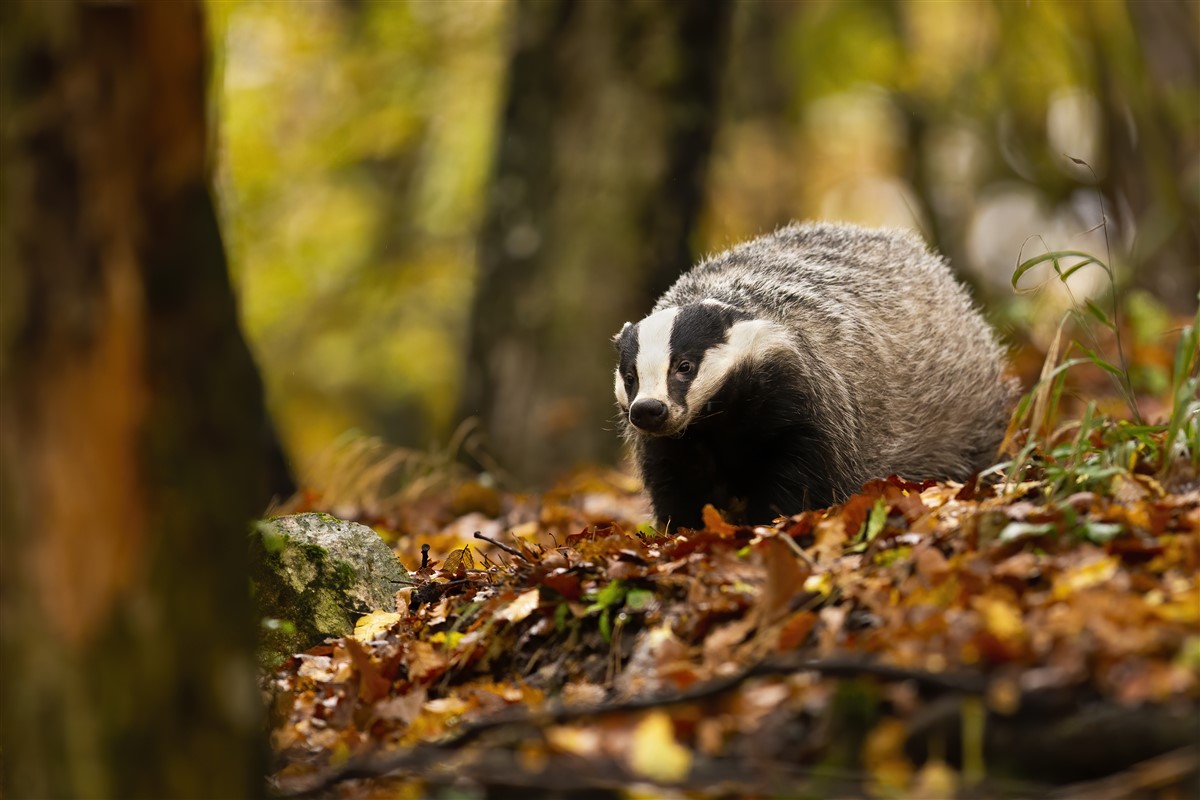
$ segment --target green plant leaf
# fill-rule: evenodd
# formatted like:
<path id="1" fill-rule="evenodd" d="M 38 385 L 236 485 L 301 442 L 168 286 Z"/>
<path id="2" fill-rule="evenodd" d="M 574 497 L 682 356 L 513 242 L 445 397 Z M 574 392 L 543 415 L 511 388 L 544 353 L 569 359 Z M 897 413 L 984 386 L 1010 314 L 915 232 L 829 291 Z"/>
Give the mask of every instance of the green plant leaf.
<path id="1" fill-rule="evenodd" d="M 1085 521 L 1083 524 L 1084 537 L 1095 543 L 1102 544 L 1112 540 L 1121 534 L 1124 530 L 1123 526 L 1118 523 L 1109 523 L 1089 521 Z"/>
<path id="2" fill-rule="evenodd" d="M 881 496 L 875 501 L 866 524 L 864 539 L 869 542 L 875 539 L 883 529 L 887 518 L 888 506 Z"/>
<path id="3" fill-rule="evenodd" d="M 1105 312 L 1093 301 L 1090 298 L 1085 301 L 1087 310 L 1096 320 L 1110 329 L 1115 331 L 1117 326 L 1110 320 Z"/>
<path id="4" fill-rule="evenodd" d="M 1099 266 L 1111 275 L 1108 266 L 1098 259 L 1085 252 L 1069 250 L 1062 251 L 1052 251 L 1026 260 L 1020 263 L 1013 273 L 1011 280 L 1013 289 L 1019 291 L 1019 282 L 1021 277 L 1030 270 L 1047 262 L 1051 263 L 1060 280 L 1065 282 L 1071 275 L 1086 266 L 1094 264 Z M 1065 258 L 1082 258 L 1080 262 L 1064 269 L 1059 262 Z"/>
<path id="5" fill-rule="evenodd" d="M 629 608 L 635 610 L 642 610 L 648 607 L 653 601 L 655 596 L 653 592 L 645 589 L 630 589 L 625 598 L 625 605 Z"/>

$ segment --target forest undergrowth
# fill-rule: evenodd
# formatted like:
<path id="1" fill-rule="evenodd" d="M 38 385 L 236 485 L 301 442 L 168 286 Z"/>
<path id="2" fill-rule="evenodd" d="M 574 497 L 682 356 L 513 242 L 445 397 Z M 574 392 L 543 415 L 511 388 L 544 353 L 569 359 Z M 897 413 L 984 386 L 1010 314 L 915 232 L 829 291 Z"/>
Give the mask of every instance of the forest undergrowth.
<path id="1" fill-rule="evenodd" d="M 1127 360 L 1124 325 L 1090 301 L 1058 330 L 1037 381 L 1014 412 L 1000 464 L 966 483 L 873 480 L 844 503 L 754 527 L 730 525 L 710 506 L 702 528 L 666 535 L 650 526 L 637 482 L 615 471 L 582 471 L 541 497 L 506 492 L 453 466 L 453 452 L 419 456 L 358 439 L 341 446 L 325 466 L 339 481 L 298 497 L 289 510 L 324 510 L 371 524 L 391 543 L 415 577 L 395 612 L 360 618 L 355 633 L 293 656 L 262 684 L 270 699 L 275 790 L 285 796 L 382 797 L 586 796 L 591 797 L 1187 797 L 1200 779 L 1200 355 L 1200 312 Z M 1169 383 L 1151 397 L 1130 375 L 1144 361 L 1164 364 Z M 1063 252 L 1023 262 L 1013 281 L 1042 262 L 1069 276 Z"/>

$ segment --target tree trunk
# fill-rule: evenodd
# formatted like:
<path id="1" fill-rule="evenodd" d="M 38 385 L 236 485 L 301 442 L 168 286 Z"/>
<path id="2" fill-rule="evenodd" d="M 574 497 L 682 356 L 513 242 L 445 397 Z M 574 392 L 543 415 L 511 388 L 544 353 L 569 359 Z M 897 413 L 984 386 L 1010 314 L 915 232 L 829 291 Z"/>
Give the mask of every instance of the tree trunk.
<path id="1" fill-rule="evenodd" d="M 613 429 L 612 367 L 615 359 L 609 340 L 623 322 L 646 314 L 652 301 L 692 260 L 689 236 L 702 199 L 701 191 L 716 119 L 715 107 L 731 8 L 727 0 L 704 2 L 525 0 L 518 5 L 507 101 L 480 244 L 479 270 L 461 413 L 482 418 L 486 451 L 520 482 L 542 482 L 581 460 L 611 460 L 620 445 Z"/>
<path id="2" fill-rule="evenodd" d="M 1128 254 L 1131 283 L 1148 291 L 1178 315 L 1190 315 L 1194 311 L 1200 286 L 1200 208 L 1194 182 L 1187 177 L 1196 159 L 1194 106 L 1199 85 L 1200 51 L 1195 34 L 1200 17 L 1195 4 L 1165 0 L 1161 2 L 1100 5 L 1088 18 L 1092 23 L 1087 41 L 1093 62 L 1104 123 L 1107 170 L 1101 182 L 1115 242 L 1137 234 Z M 1194 107 L 1182 112 L 1189 100 Z"/>
<path id="3" fill-rule="evenodd" d="M 246 525 L 267 503 L 272 447 L 258 376 L 240 333 L 209 188 L 206 158 L 205 43 L 201 10 L 197 2 L 45 3 L 4 4 L 2 13 L 4 151 L 0 352 L 0 471 L 2 542 L 3 781 L 5 797 L 240 797 L 262 795 L 263 755 L 253 661 L 254 631 L 246 561 Z"/>

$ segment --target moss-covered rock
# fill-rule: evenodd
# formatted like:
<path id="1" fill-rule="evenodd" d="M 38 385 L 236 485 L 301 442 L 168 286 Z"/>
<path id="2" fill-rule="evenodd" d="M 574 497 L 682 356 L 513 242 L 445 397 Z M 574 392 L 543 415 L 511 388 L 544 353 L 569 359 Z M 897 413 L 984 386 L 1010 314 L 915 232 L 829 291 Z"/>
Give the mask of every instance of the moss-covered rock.
<path id="1" fill-rule="evenodd" d="M 263 658 L 268 662 L 306 649 L 328 637 L 351 633 L 356 617 L 375 610 L 396 611 L 395 591 L 412 583 L 406 568 L 372 528 L 325 514 L 309 513 L 274 518 L 257 523 L 250 539 L 255 595 L 264 623 L 261 647 Z"/>

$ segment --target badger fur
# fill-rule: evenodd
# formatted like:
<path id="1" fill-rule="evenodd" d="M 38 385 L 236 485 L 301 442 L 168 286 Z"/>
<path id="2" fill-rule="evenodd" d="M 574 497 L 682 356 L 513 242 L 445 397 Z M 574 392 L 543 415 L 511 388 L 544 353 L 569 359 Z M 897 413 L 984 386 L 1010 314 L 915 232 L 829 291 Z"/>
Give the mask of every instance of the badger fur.
<path id="1" fill-rule="evenodd" d="M 912 234 L 840 224 L 806 224 L 787 227 L 707 259 L 678 279 L 640 323 L 627 323 L 614 339 L 620 357 L 614 384 L 623 428 L 659 521 L 677 526 L 698 527 L 707 502 L 752 524 L 841 501 L 871 479 L 896 474 L 912 479 L 967 477 L 990 463 L 1001 440 L 1015 386 L 1003 377 L 1004 357 L 995 337 L 945 263 Z"/>

